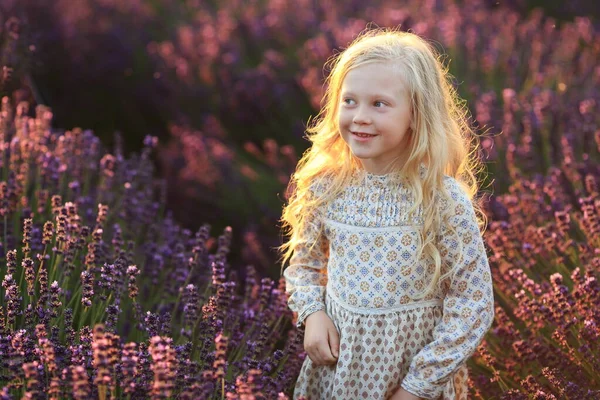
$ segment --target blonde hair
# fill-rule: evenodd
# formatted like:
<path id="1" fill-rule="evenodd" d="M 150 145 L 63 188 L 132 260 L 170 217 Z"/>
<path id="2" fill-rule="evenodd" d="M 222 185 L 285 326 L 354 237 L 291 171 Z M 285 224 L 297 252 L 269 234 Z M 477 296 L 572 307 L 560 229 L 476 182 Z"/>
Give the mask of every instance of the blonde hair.
<path id="1" fill-rule="evenodd" d="M 422 226 L 417 259 L 425 258 L 433 262 L 435 268 L 430 283 L 421 296 L 429 295 L 450 272 L 443 274 L 442 258 L 436 245 L 442 224 L 449 216 L 438 205 L 439 196 L 450 199 L 443 183 L 443 175 L 455 178 L 473 204 L 475 210 L 480 216 L 478 222 L 482 225 L 485 218 L 474 197 L 478 189 L 476 174 L 483 165 L 478 161 L 475 134 L 468 121 L 468 110 L 451 83 L 451 76 L 431 44 L 416 34 L 387 28 L 365 30 L 342 52 L 331 57 L 325 65 L 332 68 L 325 82 L 327 86 L 322 102 L 322 109 L 306 130 L 308 139 L 312 144 L 299 161 L 287 188 L 289 204 L 284 207 L 281 222 L 289 241 L 278 247 L 282 267 L 302 241 L 300 233 L 306 228 L 312 213 L 340 193 L 350 181 L 353 172 L 362 165 L 352 153 L 340 134 L 338 123 L 338 108 L 343 80 L 350 70 L 367 63 L 386 62 L 396 66 L 409 90 L 412 106 L 411 138 L 408 150 L 408 158 L 400 171 L 413 194 L 414 204 L 408 213 L 413 216 L 422 205 Z M 311 189 L 315 184 L 326 189 L 316 197 Z"/>

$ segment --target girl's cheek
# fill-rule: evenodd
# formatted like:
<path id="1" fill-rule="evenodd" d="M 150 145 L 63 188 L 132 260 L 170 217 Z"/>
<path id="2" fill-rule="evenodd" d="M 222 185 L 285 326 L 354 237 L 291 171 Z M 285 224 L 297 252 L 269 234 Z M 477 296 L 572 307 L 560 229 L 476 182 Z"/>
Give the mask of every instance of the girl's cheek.
<path id="1" fill-rule="evenodd" d="M 352 119 L 352 115 L 351 114 L 348 110 L 342 108 L 339 112 L 339 117 L 341 122 L 342 121 L 347 122 L 347 121 Z"/>

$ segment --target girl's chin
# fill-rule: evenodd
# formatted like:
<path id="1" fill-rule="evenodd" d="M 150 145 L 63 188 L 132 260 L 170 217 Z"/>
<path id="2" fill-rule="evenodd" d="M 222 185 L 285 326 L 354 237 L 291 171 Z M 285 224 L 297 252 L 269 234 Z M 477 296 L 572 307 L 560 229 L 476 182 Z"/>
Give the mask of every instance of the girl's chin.
<path id="1" fill-rule="evenodd" d="M 372 153 L 374 152 L 368 152 L 363 150 L 365 149 L 352 149 L 352 152 L 354 156 L 362 160 L 365 160 L 372 159 L 372 158 L 377 155 Z"/>

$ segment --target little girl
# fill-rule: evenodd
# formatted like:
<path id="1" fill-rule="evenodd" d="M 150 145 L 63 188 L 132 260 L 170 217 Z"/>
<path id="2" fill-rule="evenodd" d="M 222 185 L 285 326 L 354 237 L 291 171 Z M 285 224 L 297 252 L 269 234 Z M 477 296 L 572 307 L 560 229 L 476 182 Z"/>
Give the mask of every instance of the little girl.
<path id="1" fill-rule="evenodd" d="M 478 187 L 474 173 L 480 165 L 475 155 L 474 134 L 467 123 L 465 110 L 433 48 L 417 35 L 393 30 L 378 29 L 365 32 L 331 62 L 332 69 L 320 114 L 307 131 L 312 145 L 299 162 L 289 186 L 290 200 L 281 217 L 291 239 L 280 247 L 283 262 L 290 261 L 284 272 L 291 310 L 298 313 L 297 325 L 305 327 L 304 345 L 307 355 L 295 387 L 294 400 L 301 396 L 311 399 L 468 399 L 466 363 L 492 324 L 494 312 L 491 274 L 476 212 L 480 211 L 473 199 Z"/>

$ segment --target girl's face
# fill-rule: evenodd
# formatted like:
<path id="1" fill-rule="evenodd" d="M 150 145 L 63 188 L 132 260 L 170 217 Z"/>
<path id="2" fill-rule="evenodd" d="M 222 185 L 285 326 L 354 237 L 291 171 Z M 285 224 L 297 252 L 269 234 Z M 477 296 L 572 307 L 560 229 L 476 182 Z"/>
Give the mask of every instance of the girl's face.
<path id="1" fill-rule="evenodd" d="M 364 168 L 370 173 L 381 174 L 388 172 L 386 168 L 395 160 L 395 167 L 400 168 L 408 157 L 408 145 L 410 138 L 408 131 L 411 123 L 411 104 L 408 89 L 400 75 L 394 71 L 390 63 L 377 62 L 363 65 L 350 70 L 342 83 L 340 101 L 338 113 L 340 132 L 342 137 L 356 157 L 360 159 Z M 360 136 L 367 133 L 367 137 Z"/>

